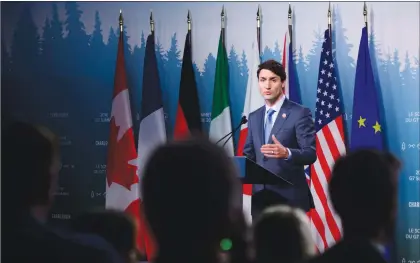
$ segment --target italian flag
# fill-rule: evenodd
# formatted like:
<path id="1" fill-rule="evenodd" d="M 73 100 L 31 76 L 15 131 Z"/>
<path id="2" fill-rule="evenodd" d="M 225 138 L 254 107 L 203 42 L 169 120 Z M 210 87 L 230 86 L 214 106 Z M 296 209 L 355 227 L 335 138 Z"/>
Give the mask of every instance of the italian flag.
<path id="1" fill-rule="evenodd" d="M 212 110 L 210 127 L 209 136 L 211 140 L 218 141 L 227 134 L 232 131 L 231 118 L 229 103 L 228 90 L 228 59 L 226 50 L 223 41 L 223 28 L 220 35 L 218 48 L 218 52 L 216 62 L 215 83 L 213 97 L 213 105 Z M 231 137 L 224 147 L 227 152 L 229 156 L 234 156 L 234 150 L 233 141 Z M 222 141 L 218 144 L 223 145 L 226 140 L 229 136 Z"/>

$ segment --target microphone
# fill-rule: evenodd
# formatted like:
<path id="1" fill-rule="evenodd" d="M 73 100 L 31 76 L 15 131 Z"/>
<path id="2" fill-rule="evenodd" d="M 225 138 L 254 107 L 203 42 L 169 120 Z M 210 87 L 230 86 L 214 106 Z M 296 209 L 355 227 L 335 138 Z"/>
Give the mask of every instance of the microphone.
<path id="1" fill-rule="evenodd" d="M 229 138 L 224 142 L 224 143 L 222 147 L 224 147 L 229 140 L 230 140 L 233 135 L 242 125 L 247 123 L 248 121 L 246 117 L 247 116 L 242 116 L 241 120 L 238 126 L 231 132 L 230 132 L 224 136 L 219 140 L 215 143 L 217 144 L 227 137 Z M 231 137 L 228 137 L 229 136 Z"/>

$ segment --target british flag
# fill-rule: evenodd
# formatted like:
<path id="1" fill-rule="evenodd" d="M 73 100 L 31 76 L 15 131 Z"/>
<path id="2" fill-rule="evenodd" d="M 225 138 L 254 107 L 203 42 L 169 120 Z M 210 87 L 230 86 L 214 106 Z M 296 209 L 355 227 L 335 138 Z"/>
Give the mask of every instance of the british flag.
<path id="1" fill-rule="evenodd" d="M 317 90 L 315 117 L 317 159 L 315 163 L 305 170 L 310 187 L 314 200 L 315 208 L 308 213 L 312 235 L 315 241 L 319 252 L 323 252 L 340 240 L 342 235 L 340 218 L 334 211 L 329 199 L 328 190 L 332 167 L 337 159 L 346 153 L 345 138 L 343 122 L 343 109 L 340 97 L 339 85 L 337 81 L 334 62 L 332 54 L 332 43 L 328 28 L 325 32 L 320 61 Z"/>

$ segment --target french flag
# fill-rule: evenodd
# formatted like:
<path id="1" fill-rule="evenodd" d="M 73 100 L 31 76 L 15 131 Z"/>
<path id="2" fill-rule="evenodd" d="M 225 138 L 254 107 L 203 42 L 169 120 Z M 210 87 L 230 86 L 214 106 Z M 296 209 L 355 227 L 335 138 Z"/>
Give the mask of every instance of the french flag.
<path id="1" fill-rule="evenodd" d="M 284 91 L 287 98 L 297 103 L 302 104 L 299 81 L 297 73 L 296 64 L 293 59 L 294 51 L 295 50 L 293 41 L 292 37 L 293 37 L 292 25 L 289 25 L 288 32 L 285 33 L 284 42 L 283 55 L 283 59 L 282 63 L 285 68 L 287 76 L 287 80 L 285 84 L 285 89 Z"/>
<path id="2" fill-rule="evenodd" d="M 151 153 L 159 146 L 165 143 L 167 139 L 161 90 L 155 50 L 154 34 L 152 32 L 147 39 L 144 63 L 143 82 L 142 99 L 137 154 L 138 152 L 137 164 L 140 183 L 141 186 L 142 173 L 145 165 Z M 141 230 L 146 233 L 145 238 L 146 250 L 148 261 L 152 260 L 156 250 L 150 233 L 146 226 L 141 226 Z M 142 199 L 141 187 L 139 187 L 140 193 L 140 198 Z"/>

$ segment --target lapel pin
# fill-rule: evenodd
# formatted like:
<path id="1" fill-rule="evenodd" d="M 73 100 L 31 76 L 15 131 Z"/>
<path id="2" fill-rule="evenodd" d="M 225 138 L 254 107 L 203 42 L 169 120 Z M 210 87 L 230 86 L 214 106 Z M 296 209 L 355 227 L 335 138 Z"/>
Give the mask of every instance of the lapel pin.
<path id="1" fill-rule="evenodd" d="M 282 115 L 282 118 L 286 118 L 286 114 L 284 112 Z"/>

